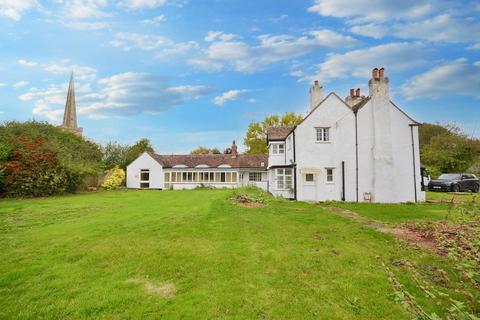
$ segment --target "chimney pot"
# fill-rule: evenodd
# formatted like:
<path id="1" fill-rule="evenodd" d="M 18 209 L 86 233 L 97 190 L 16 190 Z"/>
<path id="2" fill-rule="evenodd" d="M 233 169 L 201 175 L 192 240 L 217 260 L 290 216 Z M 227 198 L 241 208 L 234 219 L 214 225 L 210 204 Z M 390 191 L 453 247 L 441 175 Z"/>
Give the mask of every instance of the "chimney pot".
<path id="1" fill-rule="evenodd" d="M 315 86 L 318 86 L 319 85 L 319 81 L 317 80 L 315 80 L 314 83 Z"/>
<path id="2" fill-rule="evenodd" d="M 384 70 L 383 66 L 380 70 L 379 68 L 379 78 L 384 78 Z"/>
<path id="3" fill-rule="evenodd" d="M 355 93 L 356 97 L 360 97 L 360 88 L 357 88 L 356 91 L 356 95 Z"/>
<path id="4" fill-rule="evenodd" d="M 350 88 L 350 97 L 354 97 L 354 91 L 356 91 L 352 88 L 351 90 Z"/>
<path id="5" fill-rule="evenodd" d="M 379 72 L 378 68 L 374 68 L 372 71 L 372 78 L 374 79 L 378 79 L 379 77 Z"/>

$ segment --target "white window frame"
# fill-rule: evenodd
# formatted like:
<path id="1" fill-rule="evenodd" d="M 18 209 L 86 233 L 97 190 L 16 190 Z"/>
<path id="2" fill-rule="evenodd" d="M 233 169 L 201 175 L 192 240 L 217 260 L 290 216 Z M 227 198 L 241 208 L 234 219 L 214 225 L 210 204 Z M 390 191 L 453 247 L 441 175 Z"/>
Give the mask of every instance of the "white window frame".
<path id="1" fill-rule="evenodd" d="M 260 172 L 249 172 L 249 181 L 252 182 L 261 182 L 262 180 L 262 173 Z"/>
<path id="2" fill-rule="evenodd" d="M 271 146 L 272 150 L 272 154 L 276 155 L 277 154 L 284 154 L 285 152 L 285 144 L 283 143 L 272 143 Z"/>
<path id="3" fill-rule="evenodd" d="M 330 184 L 334 184 L 334 168 L 325 168 L 326 172 L 326 183 Z M 330 170 L 330 174 L 329 172 Z"/>
<path id="4" fill-rule="evenodd" d="M 140 178 L 139 185 L 141 189 L 146 189 L 150 188 L 150 169 L 140 169 Z M 142 180 L 142 174 L 144 173 L 148 173 L 148 180 Z M 142 184 L 148 184 L 148 187 L 142 187 Z"/>
<path id="5" fill-rule="evenodd" d="M 330 136 L 330 127 L 316 127 L 315 130 L 315 135 L 316 133 L 315 140 L 317 142 L 325 143 L 331 141 Z"/>
<path id="6" fill-rule="evenodd" d="M 277 190 L 290 190 L 292 187 L 293 176 L 292 173 L 293 170 L 290 168 L 278 168 L 275 170 L 276 182 L 276 186 Z M 287 171 L 289 171 L 288 175 Z"/>

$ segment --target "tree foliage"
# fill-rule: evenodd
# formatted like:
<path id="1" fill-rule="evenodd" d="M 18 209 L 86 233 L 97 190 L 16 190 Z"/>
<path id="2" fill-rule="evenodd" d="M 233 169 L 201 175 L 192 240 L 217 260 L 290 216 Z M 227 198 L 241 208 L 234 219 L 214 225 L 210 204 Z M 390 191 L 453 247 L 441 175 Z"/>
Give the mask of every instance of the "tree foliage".
<path id="1" fill-rule="evenodd" d="M 126 163 L 127 155 L 129 147 L 128 145 L 120 144 L 116 142 L 109 142 L 102 148 L 103 156 L 103 161 L 106 169 L 111 169 L 117 166 L 121 168 L 126 168 Z"/>
<path id="2" fill-rule="evenodd" d="M 22 123 L 13 121 L 0 125 L 0 183 L 1 193 L 10 196 L 37 196 L 50 195 L 67 192 L 74 192 L 81 184 L 84 178 L 90 175 L 97 175 L 102 169 L 102 154 L 98 145 L 81 137 L 46 123 L 31 121 Z"/>
<path id="3" fill-rule="evenodd" d="M 442 173 L 456 173 L 465 172 L 473 170 L 478 170 L 478 166 L 480 162 L 480 140 L 471 138 L 464 134 L 459 127 L 452 125 L 448 125 L 430 124 L 426 123 L 420 126 L 419 133 L 420 150 L 422 163 L 427 167 L 433 177 L 436 177 Z"/>
<path id="4" fill-rule="evenodd" d="M 194 155 L 211 154 L 221 154 L 220 150 L 217 148 L 210 148 L 199 146 L 199 147 L 191 151 L 190 154 Z"/>
<path id="5" fill-rule="evenodd" d="M 126 156 L 126 165 L 128 165 L 141 155 L 142 153 L 147 152 L 154 152 L 154 150 L 149 140 L 144 138 L 138 141 L 133 145 L 128 148 Z"/>
<path id="6" fill-rule="evenodd" d="M 246 133 L 244 140 L 244 144 L 246 145 L 247 149 L 246 153 L 251 154 L 262 154 L 267 153 L 267 146 L 266 135 L 269 128 L 285 126 L 294 126 L 301 122 L 302 116 L 296 114 L 292 112 L 286 112 L 283 116 L 273 115 L 268 116 L 261 122 L 252 122 L 249 126 Z"/>
<path id="7" fill-rule="evenodd" d="M 125 170 L 128 165 L 144 152 L 155 152 L 149 140 L 144 138 L 145 139 L 141 139 L 131 146 L 126 145 L 115 142 L 109 142 L 102 148 L 103 154 L 103 161 L 106 169 L 111 169 L 117 166 Z"/>

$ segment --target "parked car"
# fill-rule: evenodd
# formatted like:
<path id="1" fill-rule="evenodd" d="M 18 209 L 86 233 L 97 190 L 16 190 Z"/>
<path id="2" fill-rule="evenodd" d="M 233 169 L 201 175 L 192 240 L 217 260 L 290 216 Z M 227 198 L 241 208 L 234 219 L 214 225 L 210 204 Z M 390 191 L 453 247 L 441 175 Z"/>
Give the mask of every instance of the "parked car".
<path id="1" fill-rule="evenodd" d="M 462 173 L 447 173 L 440 175 L 438 179 L 429 181 L 428 188 L 431 191 L 438 191 L 455 192 L 466 191 L 479 192 L 480 185 L 479 180 L 476 176 L 472 174 Z"/>

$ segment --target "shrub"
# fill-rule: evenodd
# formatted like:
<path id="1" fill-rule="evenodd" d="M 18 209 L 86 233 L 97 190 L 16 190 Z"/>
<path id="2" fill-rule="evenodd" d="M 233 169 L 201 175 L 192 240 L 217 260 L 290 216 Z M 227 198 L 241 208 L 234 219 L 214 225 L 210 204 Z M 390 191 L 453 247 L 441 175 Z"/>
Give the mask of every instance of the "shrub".
<path id="1" fill-rule="evenodd" d="M 123 185 L 123 184 L 125 177 L 125 171 L 117 166 L 108 171 L 104 181 L 102 184 L 102 188 L 108 189 L 108 190 L 117 188 Z"/>
<path id="2" fill-rule="evenodd" d="M 98 145 L 72 133 L 46 123 L 31 121 L 22 123 L 13 121 L 0 124 L 0 194 L 13 197 L 42 196 L 75 192 L 80 186 L 85 176 L 96 175 L 102 171 L 102 154 Z"/>

